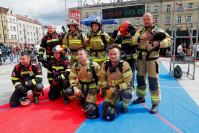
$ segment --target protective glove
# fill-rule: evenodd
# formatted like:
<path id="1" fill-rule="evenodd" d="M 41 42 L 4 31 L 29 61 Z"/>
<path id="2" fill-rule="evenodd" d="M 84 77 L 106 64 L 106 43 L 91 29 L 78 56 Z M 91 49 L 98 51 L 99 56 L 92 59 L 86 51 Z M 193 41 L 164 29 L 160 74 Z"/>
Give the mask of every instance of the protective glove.
<path id="1" fill-rule="evenodd" d="M 127 31 L 128 32 L 129 32 L 131 36 L 134 36 L 136 32 L 136 29 L 131 25 L 129 25 Z"/>
<path id="2" fill-rule="evenodd" d="M 43 85 L 42 83 L 38 83 L 37 85 L 36 83 L 35 89 L 40 92 L 43 91 L 44 86 Z"/>
<path id="3" fill-rule="evenodd" d="M 112 98 L 113 94 L 113 88 L 111 86 L 110 88 L 106 90 L 106 95 L 108 98 Z"/>
<path id="4" fill-rule="evenodd" d="M 48 61 L 44 60 L 42 61 L 42 65 L 46 68 L 50 70 L 51 66 Z"/>
<path id="5" fill-rule="evenodd" d="M 29 80 L 25 82 L 25 85 L 29 87 L 33 86 L 33 84 L 32 80 Z"/>
<path id="6" fill-rule="evenodd" d="M 119 30 L 114 30 L 111 37 L 114 39 L 117 37 L 118 31 Z"/>

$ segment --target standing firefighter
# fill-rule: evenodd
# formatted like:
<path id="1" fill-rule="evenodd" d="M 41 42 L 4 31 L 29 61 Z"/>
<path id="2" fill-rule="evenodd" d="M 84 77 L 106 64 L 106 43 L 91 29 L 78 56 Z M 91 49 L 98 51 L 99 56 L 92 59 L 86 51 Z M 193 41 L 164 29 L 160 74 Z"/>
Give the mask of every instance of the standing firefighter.
<path id="1" fill-rule="evenodd" d="M 81 104 L 86 115 L 86 117 L 91 119 L 96 118 L 99 116 L 97 104 L 96 106 L 96 97 L 99 90 L 97 85 L 98 83 L 98 74 L 100 70 L 100 65 L 93 61 L 88 59 L 88 54 L 85 49 L 81 49 L 79 50 L 78 51 L 78 62 L 74 63 L 71 69 L 71 72 L 69 77 L 71 86 L 72 87 L 72 91 L 68 91 L 68 95 L 73 95 L 80 96 L 80 104 Z"/>
<path id="2" fill-rule="evenodd" d="M 91 59 L 92 59 L 99 64 L 102 65 L 103 62 L 108 59 L 106 55 L 106 53 L 107 45 L 111 43 L 110 42 L 111 39 L 109 35 L 103 31 L 102 32 L 102 28 L 101 19 L 98 17 L 96 17 L 91 23 L 91 33 L 88 38 L 89 38 L 89 43 Z"/>
<path id="3" fill-rule="evenodd" d="M 120 60 L 120 50 L 119 46 L 113 45 L 108 50 L 108 55 L 110 60 L 106 61 L 102 66 L 102 68 L 100 74 L 100 83 L 103 89 L 106 89 L 106 94 L 103 105 L 103 117 L 104 119 L 109 121 L 114 120 L 117 115 L 117 106 L 121 97 L 122 103 L 121 113 L 126 113 L 128 110 L 128 106 L 132 99 L 133 95 L 133 87 L 130 86 L 130 82 L 132 78 L 132 71 L 128 63 L 128 62 Z"/>
<path id="4" fill-rule="evenodd" d="M 42 43 L 41 41 L 40 48 L 38 54 L 38 61 L 42 63 L 44 67 L 48 69 L 49 65 L 49 63 L 53 58 L 53 54 L 52 49 L 57 45 L 61 45 L 62 43 L 62 36 L 61 36 L 57 33 L 56 33 L 54 25 L 50 25 L 49 27 L 48 25 L 48 31 L 47 35 L 42 38 Z M 44 59 L 44 54 L 46 51 L 46 59 Z"/>
<path id="5" fill-rule="evenodd" d="M 26 52 L 22 52 L 24 53 L 21 53 L 20 63 L 15 66 L 11 76 L 12 82 L 15 87 L 15 90 L 10 99 L 10 106 L 15 107 L 21 104 L 22 105 L 26 105 L 30 104 L 30 99 L 26 97 L 29 90 L 32 90 L 33 94 L 34 103 L 38 103 L 39 101 L 38 97 L 43 90 L 42 77 L 42 70 L 40 65 L 38 64 L 31 64 L 30 57 L 30 55 Z"/>
<path id="6" fill-rule="evenodd" d="M 68 78 L 70 71 L 70 61 L 64 55 L 64 49 L 60 46 L 62 45 L 58 45 L 54 47 L 52 51 L 54 54 L 54 59 L 50 61 L 51 69 L 48 70 L 48 79 L 50 83 L 50 90 L 48 94 L 48 96 L 50 100 L 54 100 L 56 99 L 63 94 L 64 98 L 64 103 L 67 104 L 69 103 L 68 97 L 65 94 L 64 96 L 64 92 L 69 86 L 69 82 Z"/>
<path id="7" fill-rule="evenodd" d="M 71 60 L 71 65 L 78 60 L 78 56 L 77 52 L 79 48 L 85 48 L 87 49 L 86 43 L 88 40 L 86 35 L 81 31 L 80 31 L 78 27 L 78 23 L 73 19 L 69 19 L 67 26 L 68 26 L 69 30 L 69 32 L 68 33 L 64 35 L 62 42 L 63 46 L 65 49 L 69 49 L 72 55 Z"/>
<path id="8" fill-rule="evenodd" d="M 121 59 L 122 59 L 128 62 L 132 70 L 133 74 L 133 80 L 134 82 L 134 75 L 136 66 L 137 54 L 137 47 L 138 46 L 130 44 L 132 43 L 131 42 L 132 35 L 133 37 L 136 31 L 135 29 L 129 21 L 125 21 L 123 22 L 122 22 L 118 29 L 113 32 L 112 37 L 114 39 L 116 39 L 114 43 L 119 44 L 121 44 Z M 118 32 L 119 30 L 120 35 L 117 36 Z M 134 88 L 134 84 L 133 82 L 131 84 Z"/>
<path id="9" fill-rule="evenodd" d="M 158 109 L 158 105 L 161 99 L 160 90 L 160 85 L 158 79 L 159 69 L 159 65 L 157 61 L 159 57 L 159 49 L 162 48 L 166 48 L 170 46 L 172 42 L 170 36 L 161 29 L 155 25 L 153 25 L 153 18 L 152 14 L 146 12 L 143 16 L 144 27 L 140 30 L 138 30 L 134 37 L 132 39 L 132 43 L 134 44 L 138 44 L 138 59 L 137 72 L 138 70 L 137 77 L 137 83 L 138 85 L 136 93 L 138 97 L 138 98 L 132 103 L 137 104 L 145 102 L 146 88 L 146 76 L 148 73 L 149 86 L 151 97 L 152 105 L 151 112 L 152 114 L 157 113 Z"/>

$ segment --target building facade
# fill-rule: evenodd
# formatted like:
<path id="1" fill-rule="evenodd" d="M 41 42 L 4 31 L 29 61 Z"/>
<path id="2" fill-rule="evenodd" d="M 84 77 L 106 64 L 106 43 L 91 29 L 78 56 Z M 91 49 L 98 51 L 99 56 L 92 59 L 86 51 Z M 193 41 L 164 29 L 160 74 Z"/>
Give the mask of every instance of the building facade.
<path id="1" fill-rule="evenodd" d="M 9 10 L 6 16 L 7 18 L 8 33 L 8 40 L 7 44 L 9 44 L 13 46 L 15 46 L 18 42 L 18 37 L 17 22 L 17 17 L 14 15 L 12 10 Z"/>
<path id="2" fill-rule="evenodd" d="M 0 8 L 0 44 L 3 44 L 8 42 L 9 41 L 8 38 L 8 32 L 7 17 L 7 13 L 9 10 L 9 9 L 1 7 Z"/>
<path id="3" fill-rule="evenodd" d="M 16 15 L 17 19 L 18 35 L 18 43 L 21 45 L 26 44 L 35 46 L 33 45 L 39 45 L 41 41 L 41 39 L 43 35 L 42 24 L 37 20 L 30 18 L 26 16 L 18 15 Z"/>
<path id="4" fill-rule="evenodd" d="M 88 17 L 89 16 L 97 15 L 101 15 L 103 9 L 112 8 L 125 7 L 137 5 L 145 5 L 145 12 L 150 12 L 154 15 L 154 19 L 155 23 L 161 27 L 163 29 L 167 31 L 171 31 L 174 29 L 183 31 L 187 29 L 187 22 L 191 29 L 196 30 L 199 25 L 199 1 L 197 0 L 183 0 L 183 3 L 181 3 L 181 0 L 177 0 L 176 2 L 172 0 L 135 0 L 131 1 L 121 2 L 99 4 L 95 5 L 87 5 L 78 8 L 81 12 L 81 20 Z M 124 20 L 130 20 L 134 26 L 138 28 L 143 25 L 141 17 L 131 17 L 127 18 L 123 18 L 119 19 L 121 23 Z M 105 31 L 109 32 L 113 29 L 119 25 L 110 25 L 106 26 L 106 24 L 104 27 Z M 88 30 L 89 29 L 84 26 L 82 26 L 85 31 L 87 32 Z M 186 14 L 186 20 L 184 15 L 184 14 Z M 77 9 L 75 8 L 70 8 L 73 9 Z"/>

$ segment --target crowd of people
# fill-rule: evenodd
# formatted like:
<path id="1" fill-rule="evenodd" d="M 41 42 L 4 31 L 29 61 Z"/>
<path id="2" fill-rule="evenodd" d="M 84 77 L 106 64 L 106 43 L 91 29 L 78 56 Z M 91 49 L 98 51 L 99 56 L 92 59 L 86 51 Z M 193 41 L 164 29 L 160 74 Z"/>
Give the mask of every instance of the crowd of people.
<path id="1" fill-rule="evenodd" d="M 78 24 L 75 20 L 71 19 L 67 24 L 69 31 L 63 34 L 56 33 L 54 25 L 50 25 L 48 28 L 48 34 L 42 38 L 42 40 L 38 54 L 38 60 L 40 63 L 31 64 L 31 58 L 29 53 L 25 51 L 21 55 L 20 63 L 16 65 L 11 75 L 13 84 L 15 86 L 15 90 L 10 99 L 10 105 L 13 107 L 20 105 L 28 105 L 31 103 L 31 99 L 27 97 L 27 92 L 32 89 L 33 95 L 33 101 L 35 104 L 39 103 L 39 97 L 43 92 L 42 76 L 41 65 L 48 70 L 47 77 L 50 85 L 50 89 L 48 93 L 49 100 L 55 100 L 62 96 L 64 105 L 70 104 L 70 100 L 78 99 L 81 106 L 87 118 L 92 119 L 99 117 L 99 110 L 96 103 L 98 93 L 104 98 L 102 112 L 102 118 L 108 121 L 114 120 L 118 115 L 118 105 L 121 101 L 121 108 L 119 109 L 121 113 L 127 113 L 129 104 L 137 104 L 145 102 L 146 90 L 147 89 L 146 76 L 148 79 L 152 105 L 150 112 L 155 115 L 158 111 L 158 106 L 161 100 L 161 94 L 159 80 L 159 65 L 158 61 L 160 48 L 166 48 L 171 46 L 172 40 L 170 36 L 158 26 L 153 23 L 153 16 L 150 12 L 143 15 L 143 22 L 144 26 L 140 29 L 136 29 L 129 21 L 122 22 L 118 28 L 114 30 L 111 36 L 110 36 L 103 30 L 100 18 L 94 19 L 90 26 L 91 32 L 88 34 L 83 33 L 79 28 Z M 137 71 L 137 87 L 134 86 L 135 78 L 135 71 Z M 136 94 L 137 98 L 132 102 L 134 98 L 134 91 Z"/>
<path id="2" fill-rule="evenodd" d="M 26 44 L 24 44 L 23 47 L 18 46 L 18 45 L 14 47 L 10 45 L 11 46 L 0 45 L 0 65 L 3 65 L 9 63 L 19 62 L 20 60 L 21 53 L 24 51 L 29 51 L 30 53 L 34 52 L 36 55 L 36 50 L 35 48 L 30 46 Z"/>

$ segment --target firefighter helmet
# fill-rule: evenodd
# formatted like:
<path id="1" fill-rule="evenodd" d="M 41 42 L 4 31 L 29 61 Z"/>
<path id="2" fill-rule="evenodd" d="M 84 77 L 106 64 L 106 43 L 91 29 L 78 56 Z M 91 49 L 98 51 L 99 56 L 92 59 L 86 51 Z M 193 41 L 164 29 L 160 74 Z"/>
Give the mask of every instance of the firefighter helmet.
<path id="1" fill-rule="evenodd" d="M 68 28 L 70 25 L 73 25 L 77 27 L 79 25 L 76 20 L 72 19 L 69 19 L 67 23 Z"/>
<path id="2" fill-rule="evenodd" d="M 108 121 L 112 121 L 117 117 L 117 113 L 115 108 L 111 106 L 107 106 L 109 107 L 106 109 L 107 110 L 103 112 L 103 118 Z"/>
<path id="3" fill-rule="evenodd" d="M 100 17 L 97 17 L 95 18 L 94 19 L 91 23 L 91 28 L 93 24 L 94 23 L 99 24 L 100 28 L 102 24 L 102 21 Z"/>
<path id="4" fill-rule="evenodd" d="M 130 21 L 125 21 L 121 23 L 119 27 L 119 29 L 118 29 L 121 34 L 122 35 L 126 35 L 128 33 L 128 29 L 129 25 L 131 25 Z"/>
<path id="5" fill-rule="evenodd" d="M 27 106 L 31 104 L 31 99 L 27 97 L 23 97 L 19 100 L 21 105 L 26 106 Z"/>
<path id="6" fill-rule="evenodd" d="M 56 52 L 63 52 L 64 50 L 62 46 L 60 45 L 58 45 L 54 47 L 52 51 L 53 53 Z"/>

